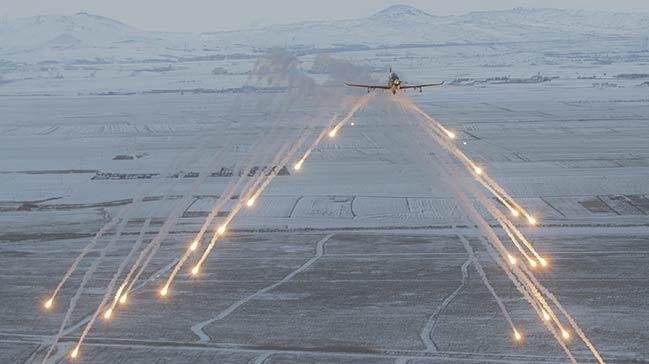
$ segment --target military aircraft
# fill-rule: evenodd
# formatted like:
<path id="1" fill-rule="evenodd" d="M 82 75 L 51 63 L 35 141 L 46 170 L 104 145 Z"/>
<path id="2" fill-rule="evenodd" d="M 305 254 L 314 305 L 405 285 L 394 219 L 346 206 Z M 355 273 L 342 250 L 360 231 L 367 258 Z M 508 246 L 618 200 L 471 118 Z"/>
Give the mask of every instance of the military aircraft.
<path id="1" fill-rule="evenodd" d="M 422 92 L 424 87 L 429 87 L 442 86 L 445 82 L 429 84 L 408 85 L 401 81 L 396 73 L 392 71 L 392 68 L 390 68 L 388 80 L 387 85 L 367 85 L 361 84 L 345 83 L 346 86 L 351 87 L 363 88 L 367 88 L 368 93 L 373 90 L 389 90 L 394 95 L 399 91 L 403 90 L 403 91 L 411 89 L 414 90 L 419 90 L 419 92 Z"/>

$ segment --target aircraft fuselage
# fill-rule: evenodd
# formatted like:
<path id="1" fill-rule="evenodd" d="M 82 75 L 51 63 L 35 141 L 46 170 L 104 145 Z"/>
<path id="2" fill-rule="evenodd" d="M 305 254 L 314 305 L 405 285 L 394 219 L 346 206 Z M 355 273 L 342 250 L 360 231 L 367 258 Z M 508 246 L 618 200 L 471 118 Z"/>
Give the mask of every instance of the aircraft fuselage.
<path id="1" fill-rule="evenodd" d="M 401 81 L 396 73 L 392 72 L 391 72 L 389 76 L 388 83 L 388 87 L 390 91 L 391 91 L 393 95 L 397 93 L 400 90 L 401 86 Z"/>
<path id="2" fill-rule="evenodd" d="M 400 91 L 413 90 L 417 91 L 422 92 L 423 88 L 426 87 L 442 86 L 444 84 L 444 80 L 440 83 L 418 84 L 404 84 L 400 79 L 397 74 L 390 69 L 390 72 L 388 77 L 387 84 L 381 85 L 360 84 L 354 83 L 345 83 L 345 85 L 349 87 L 366 88 L 368 93 L 374 90 L 386 90 L 390 92 L 394 95 Z"/>

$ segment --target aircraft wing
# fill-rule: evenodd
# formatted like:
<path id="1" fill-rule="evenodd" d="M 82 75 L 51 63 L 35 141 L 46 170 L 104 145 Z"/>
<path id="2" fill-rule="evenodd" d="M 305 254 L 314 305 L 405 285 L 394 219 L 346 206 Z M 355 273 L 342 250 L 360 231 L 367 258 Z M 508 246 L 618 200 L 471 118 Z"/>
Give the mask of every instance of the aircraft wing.
<path id="1" fill-rule="evenodd" d="M 445 81 L 441 81 L 443 82 L 430 84 L 410 85 L 402 85 L 401 84 L 400 89 L 420 89 L 426 87 L 431 87 L 440 86 L 444 85 Z"/>
<path id="2" fill-rule="evenodd" d="M 370 89 L 382 89 L 387 90 L 391 89 L 387 86 L 381 85 L 367 85 L 359 84 L 345 83 L 346 86 L 350 87 L 354 87 Z"/>

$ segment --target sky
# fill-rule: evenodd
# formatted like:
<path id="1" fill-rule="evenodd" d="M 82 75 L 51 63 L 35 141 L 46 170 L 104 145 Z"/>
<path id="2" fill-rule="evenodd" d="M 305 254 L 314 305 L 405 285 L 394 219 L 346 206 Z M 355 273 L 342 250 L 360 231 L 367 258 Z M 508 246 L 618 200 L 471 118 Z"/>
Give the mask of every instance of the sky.
<path id="1" fill-rule="evenodd" d="M 480 10 L 493 10 L 510 9 L 516 7 L 551 7 L 567 9 L 580 9 L 634 12 L 640 11 L 649 13 L 649 0 L 453 0 L 396 0 L 241 0 L 230 1 L 214 0 L 19 0 L 0 0 L 0 20 L 44 14 L 72 14 L 83 11 L 112 18 L 145 30 L 204 32 L 208 31 L 229 30 L 309 20 L 327 20 L 365 17 L 394 4 L 408 4 L 435 15 L 453 15 Z"/>

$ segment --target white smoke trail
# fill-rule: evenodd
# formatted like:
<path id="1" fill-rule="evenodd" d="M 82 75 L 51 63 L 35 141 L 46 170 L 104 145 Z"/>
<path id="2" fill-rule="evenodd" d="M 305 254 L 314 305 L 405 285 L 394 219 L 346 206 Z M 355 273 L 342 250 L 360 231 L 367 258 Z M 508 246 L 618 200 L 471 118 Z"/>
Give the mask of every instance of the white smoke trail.
<path id="1" fill-rule="evenodd" d="M 276 102 L 272 105 L 280 105 L 279 109 L 272 113 L 272 115 L 286 114 L 293 104 L 305 101 L 305 97 L 311 93 L 317 87 L 313 81 L 297 69 L 297 59 L 290 54 L 274 51 L 258 61 L 252 73 L 257 76 L 259 80 L 267 80 L 269 84 L 280 82 L 287 82 L 289 86 L 288 103 Z M 221 195 L 214 205 L 195 240 L 197 243 L 192 242 L 192 247 L 197 248 L 200 241 L 214 219 L 241 182 L 245 179 L 250 167 L 247 167 L 243 175 L 231 188 Z M 268 145 L 268 139 L 277 141 L 281 140 L 279 132 L 283 129 L 280 124 L 282 119 L 276 116 L 274 124 L 270 127 L 270 133 L 264 134 L 265 140 L 255 144 L 253 156 L 263 151 L 262 147 Z M 193 249 L 189 249 L 180 257 L 167 281 L 169 283 L 173 280 L 190 255 Z M 157 248 L 151 250 L 151 256 L 146 259 L 140 272 L 148 265 Z M 253 183 L 258 183 L 259 179 L 253 179 L 246 185 L 246 189 Z M 288 141 L 283 145 L 288 147 Z M 241 208 L 239 203 L 237 211 Z M 297 90 L 301 92 L 293 92 Z M 168 287 L 167 283 L 164 287 Z"/>
<path id="2" fill-rule="evenodd" d="M 473 193 L 502 226 L 515 244 L 519 247 L 516 241 L 516 237 L 512 236 L 510 230 L 514 231 L 516 235 L 541 262 L 545 263 L 544 259 L 538 255 L 536 251 L 518 229 L 514 224 L 510 221 L 488 200 L 473 187 L 469 185 L 467 188 L 471 189 Z M 563 330 L 563 328 L 560 322 L 553 313 L 553 312 L 538 291 L 534 284 L 531 284 L 530 291 L 549 314 L 557 325 Z M 454 148 L 447 148 L 450 152 L 454 154 Z M 438 143 L 442 144 L 443 140 Z M 506 253 L 505 249 L 502 253 Z M 530 259 L 525 255 L 528 260 Z"/>
<path id="3" fill-rule="evenodd" d="M 248 200 L 255 202 L 277 175 L 303 144 L 308 136 L 310 125 L 303 125 L 303 131 L 302 135 L 298 141 L 284 157 L 281 162 L 277 162 L 280 157 L 285 154 L 283 148 L 278 152 L 273 160 L 274 170 L 267 176 L 260 175 L 258 178 L 250 180 L 246 186 L 242 189 L 241 197 L 246 196 L 245 198 L 240 200 L 224 221 L 221 226 L 227 226 L 241 209 Z M 193 249 L 186 250 L 179 260 L 163 287 L 164 292 L 167 292 L 171 284 L 179 271 L 189 258 L 196 246 L 192 245 Z M 341 127 L 352 118 L 354 114 L 367 105 L 372 95 L 359 98 L 353 105 L 351 110 L 345 118 L 337 125 Z M 207 258 L 214 247 L 219 236 L 218 231 L 216 231 L 213 236 L 205 251 L 194 266 L 195 274 Z M 195 241 L 200 241 L 205 231 L 211 222 L 210 216 L 216 215 L 222 206 L 217 204 L 212 210 Z M 328 130 L 324 129 L 312 144 L 307 149 L 306 157 L 309 154 L 322 139 Z M 298 163 L 303 163 L 305 158 L 304 156 Z M 286 143 L 283 147 L 289 146 Z M 251 196 L 251 191 L 254 191 Z"/>
<path id="4" fill-rule="evenodd" d="M 453 153 L 467 168 L 474 177 L 497 198 L 512 212 L 522 213 L 533 226 L 537 220 L 525 209 L 519 204 L 497 183 L 481 170 L 481 168 L 452 143 L 442 138 L 438 138 L 440 144 Z M 395 98 L 394 101 L 406 109 L 413 111 L 423 117 L 433 131 L 436 136 L 440 135 L 439 130 L 451 138 L 455 139 L 455 134 L 446 129 L 436 120 L 427 114 L 416 105 L 409 99 L 405 98 Z"/>
<path id="5" fill-rule="evenodd" d="M 179 259 L 173 270 L 166 281 L 164 286 L 168 289 L 178 273 L 194 251 L 198 248 L 203 237 L 210 225 L 227 202 L 229 198 L 233 195 L 241 184 L 246 178 L 258 153 L 263 151 L 259 147 L 267 144 L 267 140 L 269 135 L 265 134 L 266 138 L 256 144 L 257 147 L 250 156 L 247 165 L 239 179 L 229 185 L 224 192 L 215 203 L 198 233 L 191 244 L 192 244 Z M 255 178 L 250 178 L 247 184 L 243 187 L 239 196 L 239 205 L 235 208 L 238 213 L 243 203 L 249 200 L 255 201 L 258 198 L 259 194 L 250 195 L 250 191 L 254 191 L 264 179 L 264 170 Z M 290 141 L 286 141 L 281 147 L 271 162 L 274 169 L 269 174 L 279 173 L 286 164 L 278 164 L 279 159 L 290 145 Z M 277 136 L 270 135 L 271 139 L 280 140 Z M 211 244 L 217 236 L 215 233 Z M 279 128 L 272 127 L 271 131 Z M 230 219 L 224 223 L 227 225 Z M 308 126 L 303 126 L 304 130 Z"/>
<path id="6" fill-rule="evenodd" d="M 250 169 L 248 166 L 244 171 L 241 177 L 229 185 L 221 196 L 216 201 L 209 214 L 195 238 L 190 248 L 186 250 L 175 265 L 164 286 L 169 287 L 180 270 L 184 265 L 194 251 L 199 247 L 203 237 L 209 227 L 222 209 L 241 184 L 247 177 Z M 251 178 L 246 186 L 248 186 L 260 178 Z M 289 144 L 285 144 L 278 153 L 281 153 Z M 240 193 L 239 198 L 241 202 L 243 199 L 244 193 Z M 247 189 L 244 186 L 244 191 Z"/>
<path id="7" fill-rule="evenodd" d="M 68 309 L 58 332 L 54 338 L 53 343 L 42 362 L 45 363 L 59 339 L 63 330 L 76 306 L 76 302 L 79 298 L 87 282 L 99 265 L 105 256 L 107 252 L 121 235 L 123 229 L 128 219 L 123 219 L 114 236 L 104 248 L 100 251 L 100 255 L 86 272 L 82 281 L 69 305 Z M 182 212 L 193 195 L 197 190 L 209 173 L 200 173 L 199 177 L 195 180 L 192 186 L 192 191 L 186 196 L 182 200 L 176 207 L 174 211 L 178 216 L 174 216 L 175 219 L 167 220 L 161 229 L 164 233 L 159 233 L 154 240 L 158 238 L 157 243 L 166 236 L 168 230 Z M 214 158 L 208 169 L 205 172 L 209 171 L 215 167 L 215 163 L 219 160 L 217 153 L 217 158 Z M 229 147 L 225 147 L 220 151 L 224 152 Z"/>
<path id="8" fill-rule="evenodd" d="M 143 236 L 152 219 L 152 214 L 145 221 L 135 244 L 127 256 L 122 262 L 107 286 L 106 291 L 100 303 L 83 330 L 75 349 L 78 350 L 81 344 L 92 327 L 99 314 L 103 310 L 113 293 L 114 288 L 118 278 L 119 278 L 131 257 L 141 244 L 143 239 Z M 113 310 L 121 295 L 120 294 L 116 294 L 110 307 L 107 312 L 111 315 Z"/>
<path id="9" fill-rule="evenodd" d="M 100 229 L 86 246 L 82 250 L 75 259 L 62 278 L 49 298 L 49 303 L 55 300 L 63 286 L 74 272 L 75 272 L 78 266 L 83 259 L 96 245 L 99 240 L 105 233 L 113 228 L 129 213 L 133 206 L 142 200 L 147 192 L 152 191 L 159 184 L 156 184 L 153 188 L 146 188 L 150 186 L 143 186 L 136 195 L 132 202 L 120 210 L 117 215 L 113 218 Z"/>
<path id="10" fill-rule="evenodd" d="M 456 235 L 460 238 L 473 264 L 483 283 L 489 291 L 494 298 L 502 313 L 513 330 L 517 329 L 516 328 L 511 317 L 504 304 L 489 281 L 480 262 L 478 258 L 475 254 L 469 242 L 464 235 L 460 234 L 457 228 L 454 223 L 453 227 L 456 231 Z"/>
<path id="11" fill-rule="evenodd" d="M 81 282 L 74 295 L 70 301 L 68 309 L 61 324 L 57 333 L 52 340 L 52 344 L 48 350 L 43 360 L 43 364 L 45 364 L 59 340 L 67 324 L 86 285 L 96 270 L 108 251 L 110 249 L 117 239 L 114 237 L 122 234 L 121 233 L 127 224 L 128 219 L 124 218 L 117 227 L 115 235 L 100 252 L 99 256 L 92 264 L 89 269 L 85 272 Z"/>
<path id="12" fill-rule="evenodd" d="M 528 269 L 523 269 L 529 278 L 540 290 L 544 295 L 548 297 L 561 312 L 568 321 L 572 327 L 600 364 L 603 364 L 604 362 L 603 358 L 599 352 L 585 334 L 581 328 L 568 312 L 558 300 L 555 295 L 551 293 L 548 289 L 541 285 L 535 276 Z"/>
<path id="13" fill-rule="evenodd" d="M 287 163 L 295 152 L 305 141 L 308 134 L 305 132 L 297 142 L 296 142 L 287 155 L 278 166 L 277 170 L 273 171 L 269 177 L 265 180 L 259 190 L 255 193 L 258 197 L 279 172 L 283 166 Z M 219 235 L 218 231 L 216 231 L 213 236 L 209 244 L 201 257 L 198 261 L 196 265 L 198 267 L 202 266 L 214 247 Z M 237 214 L 243 206 L 243 202 L 241 200 L 227 216 L 222 226 L 227 226 Z"/>
<path id="14" fill-rule="evenodd" d="M 451 165 L 446 164 L 448 172 L 455 173 L 454 181 L 448 180 L 448 175 L 446 175 L 447 181 L 467 213 L 470 220 L 475 223 L 493 246 L 500 252 L 500 256 L 494 252 L 490 245 L 480 235 L 481 241 L 488 251 L 493 252 L 492 257 L 514 284 L 517 289 L 530 304 L 540 318 L 542 316 L 542 312 L 533 297 L 529 292 L 534 290 L 530 283 L 520 279 L 520 274 L 516 274 L 517 269 L 512 267 L 504 262 L 506 255 L 506 251 L 502 243 L 493 230 L 479 213 L 464 193 L 457 185 L 455 181 L 462 180 L 461 176 L 455 171 Z M 557 331 L 548 323 L 542 320 L 544 324 L 555 338 L 557 342 L 562 348 L 571 362 L 576 363 L 576 360 L 570 350 L 566 345 Z M 436 153 L 438 158 L 442 159 L 446 157 Z M 469 185 L 465 183 L 465 188 Z M 469 227 L 473 224 L 467 224 Z"/>
<path id="15" fill-rule="evenodd" d="M 537 301 L 533 298 L 535 289 L 532 283 L 527 280 L 520 270 L 503 262 L 508 253 L 502 243 L 493 230 L 486 222 L 478 212 L 462 190 L 458 187 L 458 181 L 461 183 L 475 195 L 481 195 L 475 188 L 463 179 L 446 154 L 441 150 L 435 150 L 434 155 L 447 167 L 438 169 L 443 172 L 447 186 L 451 187 L 468 216 L 476 225 L 492 245 L 489 245 L 480 234 L 481 241 L 487 250 L 491 252 L 494 260 L 503 270 L 514 284 L 517 289 L 526 299 L 539 316 L 542 317 L 542 310 L 537 306 Z M 576 362 L 571 352 L 553 326 L 542 320 L 542 321 L 557 341 L 572 362 Z M 431 134 L 437 143 L 433 145 L 438 149 L 438 146 L 442 146 L 438 139 L 442 139 L 436 133 Z M 499 250 L 500 255 L 496 254 L 493 250 L 492 246 Z M 473 224 L 467 224 L 470 228 Z"/>
<path id="16" fill-rule="evenodd" d="M 121 275 L 125 267 L 130 260 L 133 255 L 138 251 L 142 244 L 144 236 L 152 220 L 153 214 L 151 213 L 145 220 L 141 228 L 135 243 L 127 255 L 123 260 L 115 274 L 111 282 L 118 279 Z M 125 286 L 121 285 L 118 291 L 115 295 L 115 297 L 110 307 L 111 313 L 120 298 Z M 110 286 L 106 290 L 107 296 L 112 290 L 112 285 L 108 285 Z"/>

